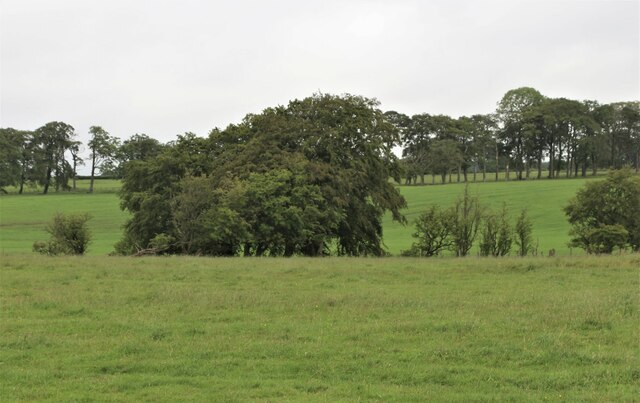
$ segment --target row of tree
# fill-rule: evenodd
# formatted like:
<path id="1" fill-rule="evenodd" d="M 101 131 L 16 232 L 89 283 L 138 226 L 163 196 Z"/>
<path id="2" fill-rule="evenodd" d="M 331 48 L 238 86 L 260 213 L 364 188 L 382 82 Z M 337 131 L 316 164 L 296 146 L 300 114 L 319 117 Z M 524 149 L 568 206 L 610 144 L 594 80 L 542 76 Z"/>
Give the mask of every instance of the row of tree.
<path id="1" fill-rule="evenodd" d="M 61 122 L 51 122 L 33 131 L 18 130 L 10 128 L 0 128 L 0 191 L 9 186 L 15 186 L 20 194 L 28 187 L 41 186 L 45 195 L 52 186 L 56 191 L 75 189 L 78 167 L 87 163 L 90 165 L 90 187 L 89 192 L 93 192 L 94 179 L 97 175 L 122 177 L 126 161 L 143 160 L 159 155 L 166 146 L 157 140 L 144 135 L 137 134 L 122 142 L 119 138 L 111 135 L 100 126 L 92 126 L 89 131 L 90 138 L 86 146 L 89 155 L 86 160 L 81 155 L 85 151 L 82 143 L 76 139 L 76 133 L 71 125 Z"/>
<path id="2" fill-rule="evenodd" d="M 593 101 L 578 101 L 562 98 L 547 98 L 532 88 L 524 87 L 508 91 L 498 104 L 496 112 L 492 114 L 453 118 L 443 115 L 418 114 L 410 117 L 394 111 L 384 113 L 383 119 L 393 124 L 401 135 L 395 145 L 403 145 L 402 166 L 407 183 L 424 183 L 425 175 L 440 176 L 443 183 L 455 173 L 458 181 L 468 181 L 470 173 L 475 182 L 481 174 L 481 180 L 486 180 L 488 173 L 493 172 L 497 181 L 499 172 L 505 172 L 505 179 L 509 180 L 513 171 L 516 179 L 542 178 L 544 168 L 548 178 L 557 178 L 563 173 L 567 176 L 586 176 L 588 171 L 595 175 L 600 168 L 618 168 L 632 165 L 637 172 L 640 168 L 640 102 L 623 102 L 603 104 Z M 89 163 L 92 180 L 97 174 L 123 178 L 126 162 L 146 159 L 160 154 L 165 147 L 175 146 L 175 142 L 165 145 L 143 134 L 137 134 L 124 141 L 110 134 L 99 126 L 92 126 L 89 131 L 90 138 L 84 151 L 82 143 L 75 139 L 74 127 L 62 122 L 51 122 L 33 131 L 0 129 L 0 189 L 9 186 L 16 186 L 21 194 L 25 186 L 40 185 L 46 194 L 53 185 L 57 191 L 75 188 L 77 166 Z M 88 162 L 80 156 L 88 152 Z M 181 137 L 196 137 L 191 132 Z M 93 179 L 89 191 L 93 191 Z"/>
<path id="3" fill-rule="evenodd" d="M 549 98 L 532 88 L 524 87 L 508 91 L 500 101 L 495 114 L 463 116 L 456 119 L 443 115 L 418 114 L 410 117 L 394 111 L 386 112 L 385 116 L 400 130 L 404 146 L 403 159 L 406 183 L 424 183 L 425 174 L 439 175 L 444 184 L 447 176 L 457 172 L 457 181 L 467 181 L 471 171 L 475 182 L 480 174 L 483 181 L 487 179 L 487 172 L 493 172 L 497 181 L 499 172 L 503 170 L 508 181 L 512 171 L 517 179 L 542 178 L 544 168 L 548 178 L 558 178 L 563 172 L 567 176 L 586 176 L 589 171 L 595 175 L 600 168 L 620 168 L 624 166 L 633 166 L 637 172 L 640 167 L 640 102 L 624 102 L 601 104 L 595 101 L 579 101 L 562 98 Z"/>

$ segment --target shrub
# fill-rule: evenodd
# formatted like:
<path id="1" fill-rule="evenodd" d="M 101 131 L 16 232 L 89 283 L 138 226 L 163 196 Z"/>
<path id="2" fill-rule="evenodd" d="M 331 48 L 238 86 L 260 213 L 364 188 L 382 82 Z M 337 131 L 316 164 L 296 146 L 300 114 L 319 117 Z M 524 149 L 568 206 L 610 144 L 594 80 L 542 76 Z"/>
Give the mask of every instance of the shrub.
<path id="1" fill-rule="evenodd" d="M 45 229 L 51 236 L 50 240 L 46 242 L 42 241 L 36 241 L 33 246 L 33 250 L 40 253 L 48 255 L 58 255 L 62 254 L 75 255 L 84 255 L 91 240 L 91 234 L 87 226 L 87 223 L 91 216 L 87 214 L 77 214 L 65 215 L 61 213 L 57 213 L 54 217 L 52 223 L 48 224 Z"/>
<path id="2" fill-rule="evenodd" d="M 611 172 L 606 180 L 587 183 L 577 194 L 564 209 L 569 221 L 573 225 L 570 233 L 573 237 L 569 245 L 585 249 L 589 253 L 611 253 L 614 247 L 618 247 L 622 236 L 625 232 L 620 230 L 621 226 L 626 232 L 624 244 L 629 244 L 634 251 L 640 251 L 640 176 L 634 174 L 628 169 Z"/>
<path id="3" fill-rule="evenodd" d="M 453 249 L 457 256 L 466 256 L 471 248 L 476 237 L 481 219 L 482 215 L 479 199 L 469 194 L 468 186 L 465 186 L 463 196 L 457 200 L 453 208 L 452 233 Z"/>
<path id="4" fill-rule="evenodd" d="M 529 217 L 526 209 L 523 209 L 516 222 L 515 229 L 515 242 L 518 247 L 518 254 L 521 256 L 525 256 L 533 250 L 532 226 L 533 226 L 531 219 Z"/>
<path id="5" fill-rule="evenodd" d="M 442 210 L 437 206 L 432 206 L 429 210 L 421 214 L 415 222 L 415 231 L 413 235 L 416 240 L 408 251 L 403 251 L 403 256 L 425 256 L 427 257 L 439 255 L 443 250 L 450 248 L 453 244 L 451 236 L 453 225 L 453 211 L 450 209 L 446 210 Z"/>
<path id="6" fill-rule="evenodd" d="M 505 256 L 510 252 L 513 241 L 513 230 L 508 220 L 508 212 L 504 204 L 502 211 L 499 216 L 493 213 L 489 213 L 485 218 L 480 246 L 480 254 L 483 256 Z"/>

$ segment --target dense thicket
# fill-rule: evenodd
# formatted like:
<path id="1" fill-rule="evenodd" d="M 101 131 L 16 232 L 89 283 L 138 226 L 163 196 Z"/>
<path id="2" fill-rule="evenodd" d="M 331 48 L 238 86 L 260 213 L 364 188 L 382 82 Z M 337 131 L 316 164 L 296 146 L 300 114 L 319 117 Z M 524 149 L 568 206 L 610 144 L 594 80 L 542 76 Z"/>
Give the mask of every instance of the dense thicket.
<path id="1" fill-rule="evenodd" d="M 214 255 L 321 255 L 334 250 L 341 255 L 383 255 L 381 218 L 385 211 L 390 211 L 395 220 L 404 221 L 399 209 L 405 207 L 405 201 L 389 181 L 390 176 L 399 180 L 400 168 L 392 149 L 400 140 L 396 128 L 385 119 L 376 101 L 356 96 L 315 95 L 309 98 L 293 101 L 286 106 L 267 109 L 261 114 L 247 116 L 242 123 L 220 130 L 213 130 L 206 139 L 188 135 L 182 136 L 157 157 L 127 164 L 123 178 L 122 207 L 133 214 L 125 229 L 125 237 L 118 247 L 121 253 L 139 253 L 153 248 L 156 236 L 166 240 L 163 252 Z"/>

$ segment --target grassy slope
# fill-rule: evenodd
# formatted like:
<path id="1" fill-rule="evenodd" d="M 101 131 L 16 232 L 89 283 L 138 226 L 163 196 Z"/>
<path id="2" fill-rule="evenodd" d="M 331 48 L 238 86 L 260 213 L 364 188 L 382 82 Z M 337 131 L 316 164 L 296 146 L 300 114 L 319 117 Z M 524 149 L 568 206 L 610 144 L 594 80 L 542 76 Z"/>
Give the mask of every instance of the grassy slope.
<path id="1" fill-rule="evenodd" d="M 46 240 L 49 236 L 44 230 L 45 225 L 50 222 L 56 212 L 71 213 L 90 213 L 93 218 L 89 222 L 89 226 L 93 234 L 93 240 L 89 247 L 89 255 L 105 255 L 113 250 L 113 246 L 121 237 L 121 227 L 126 217 L 125 213 L 120 210 L 118 196 L 114 193 L 76 194 L 72 193 L 56 193 L 48 195 L 29 194 L 25 195 L 12 195 L 0 197 L 0 252 L 5 253 L 27 253 L 31 251 L 32 244 L 36 240 Z"/>
<path id="2" fill-rule="evenodd" d="M 117 197 L 114 191 L 119 185 L 117 181 L 96 181 L 96 194 L 90 195 L 82 192 L 51 194 L 47 196 L 36 194 L 0 196 L 0 251 L 7 253 L 28 253 L 34 241 L 48 239 L 43 229 L 56 211 L 69 213 L 74 211 L 91 213 L 95 218 L 89 223 L 94 233 L 94 241 L 89 250 L 90 255 L 105 255 L 113 250 L 113 244 L 121 238 L 121 228 L 127 215 L 119 210 Z M 584 183 L 586 179 L 569 180 L 485 183 L 471 184 L 472 194 L 478 194 L 484 203 L 499 210 L 504 200 L 510 208 L 514 218 L 522 207 L 527 207 L 534 221 L 534 238 L 539 240 L 540 251 L 546 252 L 553 247 L 561 254 L 570 254 L 567 246 L 569 226 L 561 209 Z M 400 189 L 407 199 L 409 206 L 405 213 L 410 223 L 431 204 L 450 205 L 463 191 L 462 183 L 433 186 L 401 186 Z M 384 222 L 384 241 L 392 255 L 409 248 L 412 242 L 412 225 L 405 226 L 395 223 L 387 216 Z M 88 181 L 80 181 L 79 190 L 88 186 Z"/>
<path id="3" fill-rule="evenodd" d="M 109 258 L 43 258 L 3 255 L 0 266 L 0 394 L 3 400 L 94 400 L 201 401 L 292 400 L 353 401 L 359 400 L 404 401 L 444 400 L 577 401 L 630 401 L 635 399 L 640 375 L 637 348 L 640 261 L 637 255 L 595 258 L 467 259 L 301 259 Z"/>
<path id="4" fill-rule="evenodd" d="M 527 208 L 534 224 L 533 229 L 534 240 L 539 241 L 539 250 L 547 254 L 548 250 L 554 248 L 560 254 L 568 255 L 570 251 L 566 245 L 569 240 L 568 232 L 570 228 L 562 209 L 588 179 L 579 179 L 565 180 L 518 181 L 507 182 L 470 184 L 471 195 L 478 195 L 482 203 L 499 212 L 504 201 L 507 205 L 514 222 L 521 209 Z M 446 207 L 452 205 L 464 190 L 464 184 L 449 184 L 433 186 L 402 186 L 401 191 L 407 200 L 409 208 L 404 212 L 411 225 L 405 226 L 392 222 L 388 214 L 384 219 L 384 241 L 390 251 L 395 254 L 410 247 L 412 243 L 413 221 L 432 204 L 438 204 Z"/>

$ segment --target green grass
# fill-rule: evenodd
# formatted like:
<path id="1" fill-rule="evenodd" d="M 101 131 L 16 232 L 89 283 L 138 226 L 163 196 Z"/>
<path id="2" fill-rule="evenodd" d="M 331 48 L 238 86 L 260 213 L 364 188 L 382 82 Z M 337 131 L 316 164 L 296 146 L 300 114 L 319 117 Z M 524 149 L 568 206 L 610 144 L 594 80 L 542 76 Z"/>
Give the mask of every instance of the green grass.
<path id="1" fill-rule="evenodd" d="M 121 258 L 111 257 L 47 258 L 31 255 L 3 255 L 0 260 L 0 391 L 3 401 L 83 401 L 104 400 L 149 401 L 450 401 L 636 401 L 640 377 L 638 343 L 640 257 L 636 255 L 606 257 L 471 259 L 302 259 Z"/>
<path id="2" fill-rule="evenodd" d="M 113 245 L 122 237 L 122 225 L 128 215 L 120 210 L 118 196 L 114 193 L 106 193 L 98 192 L 93 194 L 60 192 L 47 195 L 34 194 L 16 195 L 6 195 L 0 197 L 0 253 L 24 253 L 30 251 L 35 240 L 47 240 L 49 236 L 44 229 L 47 223 L 51 222 L 56 212 L 69 213 L 89 213 L 93 217 L 88 224 L 93 235 L 93 240 L 89 247 L 88 254 L 93 255 L 106 255 L 113 250 Z"/>
<path id="3" fill-rule="evenodd" d="M 582 254 L 580 250 L 569 251 L 568 245 L 570 226 L 562 209 L 576 193 L 589 179 L 578 178 L 566 180 L 515 181 L 508 182 L 469 183 L 471 195 L 478 196 L 483 205 L 499 213 L 503 202 L 507 204 L 513 223 L 522 208 L 526 208 L 533 222 L 533 241 L 538 243 L 538 250 L 546 255 L 550 249 L 555 249 L 559 255 Z M 384 241 L 391 253 L 397 254 L 402 250 L 408 250 L 412 244 L 413 222 L 420 214 L 434 204 L 446 207 L 451 206 L 464 191 L 464 184 L 453 183 L 445 185 L 429 186 L 401 186 L 400 190 L 407 200 L 409 206 L 404 213 L 410 224 L 406 226 L 393 222 L 390 215 L 386 216 L 383 224 L 384 234 Z"/>
<path id="4" fill-rule="evenodd" d="M 75 212 L 89 212 L 94 218 L 89 223 L 95 238 L 89 249 L 89 255 L 105 255 L 113 250 L 113 245 L 122 237 L 122 226 L 128 214 L 119 210 L 119 201 L 115 191 L 121 185 L 115 180 L 96 181 L 96 193 L 74 192 L 53 193 L 45 196 L 37 194 L 16 195 L 12 194 L 0 197 L 0 251 L 4 253 L 21 253 L 30 251 L 34 241 L 47 239 L 44 227 L 57 211 L 68 213 Z M 484 204 L 497 210 L 501 209 L 502 201 L 506 202 L 514 219 L 522 207 L 527 207 L 534 222 L 533 236 L 539 243 L 539 250 L 546 255 L 552 247 L 561 255 L 568 255 L 570 251 L 567 246 L 569 226 L 562 209 L 576 192 L 588 179 L 521 181 L 469 184 L 472 194 L 477 194 Z M 410 223 L 407 227 L 391 221 L 388 215 L 384 221 L 384 241 L 391 253 L 396 255 L 409 248 L 412 242 L 413 221 L 432 204 L 451 205 L 464 189 L 464 185 L 455 183 L 435 186 L 399 186 L 400 190 L 407 200 L 409 207 L 404 212 Z M 581 254 L 581 250 L 574 250 L 572 254 Z"/>
<path id="5" fill-rule="evenodd" d="M 121 188 L 121 181 L 116 179 L 96 179 L 94 182 L 94 193 L 113 193 L 117 191 Z M 76 183 L 76 189 L 73 189 L 69 192 L 78 193 L 87 193 L 90 186 L 90 179 L 79 179 Z M 41 194 L 43 189 L 41 186 L 34 186 L 30 187 L 28 186 L 23 189 L 23 194 Z M 18 194 L 18 187 L 6 187 L 5 189 L 8 194 Z M 50 188 L 49 190 L 51 194 L 56 193 L 54 188 Z M 68 186 L 72 186 L 72 182 L 70 181 Z M 60 191 L 59 193 L 68 193 Z"/>

